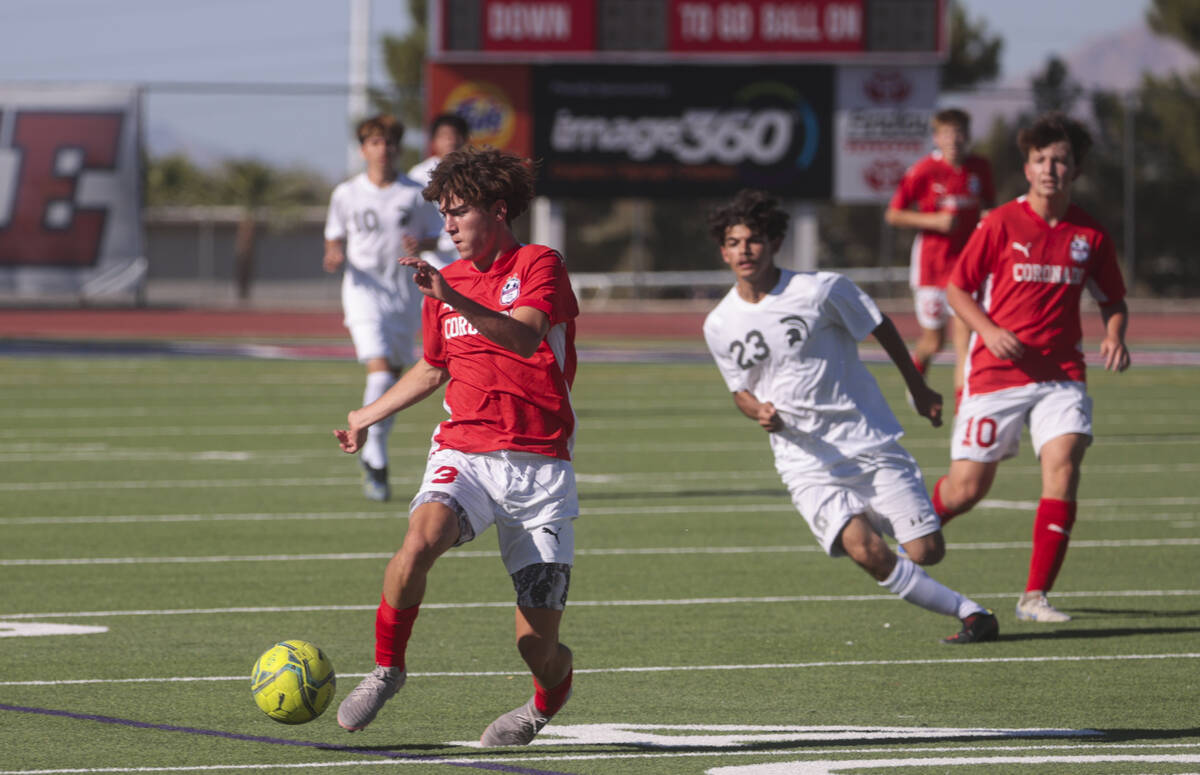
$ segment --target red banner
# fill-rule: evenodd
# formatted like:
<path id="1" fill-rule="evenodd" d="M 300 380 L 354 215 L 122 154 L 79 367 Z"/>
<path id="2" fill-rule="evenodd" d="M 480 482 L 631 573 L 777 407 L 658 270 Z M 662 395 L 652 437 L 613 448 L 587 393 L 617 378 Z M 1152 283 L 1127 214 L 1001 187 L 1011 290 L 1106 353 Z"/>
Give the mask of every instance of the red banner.
<path id="1" fill-rule="evenodd" d="M 864 50 L 864 0 L 670 0 L 669 49 L 678 52 L 855 52 Z"/>

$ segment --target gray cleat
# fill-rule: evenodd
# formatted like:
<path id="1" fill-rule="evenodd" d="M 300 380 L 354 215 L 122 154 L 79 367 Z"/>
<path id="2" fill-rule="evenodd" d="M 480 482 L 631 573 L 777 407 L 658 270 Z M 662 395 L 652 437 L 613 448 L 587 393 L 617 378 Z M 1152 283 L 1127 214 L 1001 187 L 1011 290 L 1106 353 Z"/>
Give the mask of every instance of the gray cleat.
<path id="1" fill-rule="evenodd" d="M 338 725 L 351 732 L 360 730 L 369 725 L 384 704 L 405 684 L 406 672 L 400 668 L 377 665 L 346 697 L 339 706 L 337 716 Z"/>
<path id="2" fill-rule="evenodd" d="M 549 717 L 545 716 L 537 708 L 532 697 L 526 704 L 500 716 L 488 726 L 481 736 L 480 741 L 481 745 L 487 747 L 527 745 L 549 721 Z"/>
<path id="3" fill-rule="evenodd" d="M 363 471 L 363 491 L 366 498 L 374 501 L 385 502 L 389 500 L 391 494 L 388 482 L 388 470 L 386 466 L 382 468 L 375 468 L 360 460 Z"/>

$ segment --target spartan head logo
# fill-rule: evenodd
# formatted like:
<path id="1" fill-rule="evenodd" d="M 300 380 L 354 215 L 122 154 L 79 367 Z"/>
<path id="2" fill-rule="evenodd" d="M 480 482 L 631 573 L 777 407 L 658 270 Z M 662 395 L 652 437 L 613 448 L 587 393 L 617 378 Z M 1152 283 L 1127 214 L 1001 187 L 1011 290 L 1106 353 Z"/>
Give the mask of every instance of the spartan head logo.
<path id="1" fill-rule="evenodd" d="M 791 346 L 806 339 L 809 334 L 809 327 L 807 321 L 801 317 L 796 315 L 790 315 L 780 319 L 787 329 L 786 334 L 788 346 Z"/>

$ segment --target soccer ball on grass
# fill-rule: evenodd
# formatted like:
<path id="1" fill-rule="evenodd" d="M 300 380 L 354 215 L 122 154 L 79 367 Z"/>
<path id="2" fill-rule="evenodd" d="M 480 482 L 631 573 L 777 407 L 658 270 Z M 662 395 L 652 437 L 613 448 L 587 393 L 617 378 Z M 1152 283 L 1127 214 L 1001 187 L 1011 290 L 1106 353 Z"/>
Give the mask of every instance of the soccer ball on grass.
<path id="1" fill-rule="evenodd" d="M 272 719 L 284 724 L 301 724 L 312 720 L 321 715 L 332 702 L 336 681 L 333 666 L 321 650 L 311 643 L 301 640 L 286 640 L 276 644 L 264 652 L 254 664 L 251 681 L 252 694 L 258 707 Z"/>

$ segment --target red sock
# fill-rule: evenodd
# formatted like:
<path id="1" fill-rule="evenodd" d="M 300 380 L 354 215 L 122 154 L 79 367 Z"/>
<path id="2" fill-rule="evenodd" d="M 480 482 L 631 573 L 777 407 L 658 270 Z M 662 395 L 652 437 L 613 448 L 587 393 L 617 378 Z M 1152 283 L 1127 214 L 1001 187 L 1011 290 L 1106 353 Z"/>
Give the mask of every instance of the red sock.
<path id="1" fill-rule="evenodd" d="M 935 512 L 939 517 L 943 526 L 961 512 L 951 512 L 944 504 L 941 498 L 940 491 L 942 485 L 946 478 L 944 475 L 936 481 L 933 491 L 931 499 Z"/>
<path id="2" fill-rule="evenodd" d="M 1026 591 L 1050 591 L 1063 563 L 1068 546 L 1070 533 L 1076 517 L 1076 503 L 1046 498 L 1042 498 L 1038 503 L 1033 530 L 1033 547 Z"/>
<path id="3" fill-rule="evenodd" d="M 547 689 L 541 686 L 535 677 L 534 679 L 535 695 L 534 699 L 536 708 L 548 717 L 553 716 L 567 701 L 572 683 L 573 673 L 573 668 L 560 683 L 553 688 Z"/>
<path id="4" fill-rule="evenodd" d="M 376 618 L 376 663 L 380 666 L 405 668 L 405 655 L 407 643 L 410 637 L 414 622 L 419 612 L 419 604 L 405 609 L 392 608 L 381 596 Z"/>

